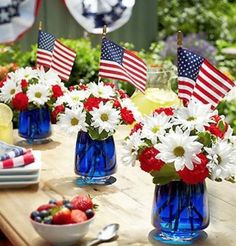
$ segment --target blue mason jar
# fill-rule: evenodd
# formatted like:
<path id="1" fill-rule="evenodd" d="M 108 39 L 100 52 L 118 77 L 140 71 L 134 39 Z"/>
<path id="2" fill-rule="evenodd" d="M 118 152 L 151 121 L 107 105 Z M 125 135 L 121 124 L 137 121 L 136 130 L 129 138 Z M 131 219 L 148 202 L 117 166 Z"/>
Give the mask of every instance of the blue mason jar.
<path id="1" fill-rule="evenodd" d="M 117 168 L 116 163 L 116 151 L 113 136 L 111 136 L 104 140 L 93 140 L 87 132 L 80 131 L 78 134 L 77 139 L 75 153 L 75 173 L 79 175 L 80 177 L 77 182 L 79 184 L 105 184 L 107 180 L 109 180 L 111 175 L 115 173 Z"/>
<path id="2" fill-rule="evenodd" d="M 202 230 L 209 225 L 209 213 L 208 200 L 205 182 L 193 185 L 187 184 L 181 181 L 174 181 L 164 185 L 156 185 L 153 204 L 152 219 L 152 224 L 156 229 L 153 238 L 162 242 L 170 244 L 191 244 L 194 240 L 200 236 Z"/>
<path id="3" fill-rule="evenodd" d="M 21 137 L 25 139 L 26 139 L 27 142 L 31 144 L 36 143 L 42 143 L 48 139 L 48 138 L 51 134 L 51 129 L 50 112 L 48 108 L 49 107 L 41 107 L 43 108 L 38 108 L 22 111 L 20 112 L 19 117 L 19 127 L 18 132 Z"/>

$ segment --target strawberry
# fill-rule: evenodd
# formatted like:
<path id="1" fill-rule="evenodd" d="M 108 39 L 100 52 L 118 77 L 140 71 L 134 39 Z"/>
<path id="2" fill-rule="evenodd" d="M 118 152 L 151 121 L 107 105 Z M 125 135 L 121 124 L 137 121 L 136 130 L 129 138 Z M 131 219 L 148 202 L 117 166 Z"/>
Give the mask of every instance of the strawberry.
<path id="1" fill-rule="evenodd" d="M 40 206 L 37 208 L 37 212 L 38 211 L 48 210 L 53 208 L 57 205 L 54 204 L 45 204 Z"/>
<path id="2" fill-rule="evenodd" d="M 63 224 L 68 224 L 72 223 L 71 216 L 71 211 L 68 209 L 63 207 L 62 209 L 61 209 L 53 215 L 52 222 L 54 224 L 62 225 Z"/>
<path id="3" fill-rule="evenodd" d="M 94 205 L 93 204 L 92 200 L 89 196 L 85 195 L 79 195 L 75 197 L 71 200 L 71 203 L 74 209 L 78 209 L 84 211 L 84 212 L 89 209 L 92 209 Z"/>
<path id="4" fill-rule="evenodd" d="M 76 209 L 74 210 L 72 210 L 71 215 L 71 221 L 74 223 L 80 223 L 87 220 L 87 216 L 86 215 L 83 211 Z"/>

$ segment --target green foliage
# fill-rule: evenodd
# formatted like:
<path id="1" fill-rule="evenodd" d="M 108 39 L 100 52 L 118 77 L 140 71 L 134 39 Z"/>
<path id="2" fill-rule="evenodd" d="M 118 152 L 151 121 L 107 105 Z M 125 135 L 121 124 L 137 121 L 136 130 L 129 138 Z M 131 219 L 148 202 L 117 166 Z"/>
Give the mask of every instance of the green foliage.
<path id="1" fill-rule="evenodd" d="M 208 35 L 208 40 L 214 41 L 218 39 L 223 39 L 229 41 L 236 40 L 235 26 L 236 20 L 236 0 L 223 0 L 219 1 L 211 0 L 184 0 L 180 1 L 176 0 L 159 0 L 157 5 L 158 27 L 159 39 L 162 39 L 173 34 L 178 30 L 182 30 L 184 34 L 204 32 Z"/>

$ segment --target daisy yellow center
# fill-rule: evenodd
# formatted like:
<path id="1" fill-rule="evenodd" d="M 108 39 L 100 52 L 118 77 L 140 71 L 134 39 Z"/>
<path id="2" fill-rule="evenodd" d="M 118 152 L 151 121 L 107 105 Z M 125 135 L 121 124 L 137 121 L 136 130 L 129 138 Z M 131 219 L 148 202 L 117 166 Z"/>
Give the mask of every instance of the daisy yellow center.
<path id="1" fill-rule="evenodd" d="M 71 119 L 71 125 L 73 126 L 78 125 L 79 121 L 78 119 L 74 117 L 74 118 Z"/>
<path id="2" fill-rule="evenodd" d="M 102 91 L 98 91 L 99 96 L 103 95 Z"/>
<path id="3" fill-rule="evenodd" d="M 42 93 L 40 92 L 36 92 L 35 95 L 36 98 L 41 98 L 42 97 Z"/>
<path id="4" fill-rule="evenodd" d="M 159 126 L 155 126 L 152 128 L 152 132 L 155 133 L 159 132 L 160 128 Z"/>
<path id="5" fill-rule="evenodd" d="M 109 119 L 107 114 L 106 113 L 102 113 L 104 114 L 101 114 L 101 120 L 104 121 L 108 121 L 108 119 Z"/>
<path id="6" fill-rule="evenodd" d="M 72 100 L 75 102 L 79 101 L 79 96 L 76 96 L 72 97 Z"/>
<path id="7" fill-rule="evenodd" d="M 174 155 L 178 157 L 180 157 L 184 156 L 185 151 L 183 147 L 181 146 L 177 146 L 173 151 Z"/>
<path id="8" fill-rule="evenodd" d="M 15 91 L 15 89 L 11 89 L 10 92 L 11 95 L 15 94 L 16 89 Z"/>
<path id="9" fill-rule="evenodd" d="M 218 165 L 220 165 L 222 161 L 221 157 L 218 155 L 217 157 Z"/>
<path id="10" fill-rule="evenodd" d="M 192 116 L 191 116 L 187 118 L 187 121 L 192 121 L 196 120 L 196 117 Z"/>

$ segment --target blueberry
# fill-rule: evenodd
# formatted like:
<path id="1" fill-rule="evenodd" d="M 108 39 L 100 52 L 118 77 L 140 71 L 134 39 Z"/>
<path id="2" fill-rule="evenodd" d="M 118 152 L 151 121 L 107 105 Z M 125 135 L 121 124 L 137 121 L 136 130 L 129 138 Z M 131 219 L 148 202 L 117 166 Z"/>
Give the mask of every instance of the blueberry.
<path id="1" fill-rule="evenodd" d="M 44 218 L 48 216 L 49 214 L 50 213 L 46 210 L 43 210 L 41 211 L 39 216 L 42 218 Z"/>
<path id="2" fill-rule="evenodd" d="M 70 203 L 66 203 L 64 206 L 69 209 L 72 210 L 73 209 L 73 205 Z"/>
<path id="3" fill-rule="evenodd" d="M 63 203 L 64 205 L 70 203 L 70 201 L 65 199 L 64 201 L 63 199 Z"/>
<path id="4" fill-rule="evenodd" d="M 31 214 L 31 218 L 34 219 L 41 214 L 40 213 L 39 211 L 33 211 Z"/>
<path id="5" fill-rule="evenodd" d="M 44 218 L 43 223 L 46 224 L 52 224 L 52 216 L 47 216 L 49 217 Z"/>
<path id="6" fill-rule="evenodd" d="M 55 199 L 51 199 L 50 201 L 49 199 L 49 204 L 56 204 L 57 200 Z"/>
<path id="7" fill-rule="evenodd" d="M 41 223 L 42 222 L 42 218 L 38 216 L 34 218 L 34 221 Z"/>
<path id="8" fill-rule="evenodd" d="M 91 209 L 89 209 L 85 211 L 85 213 L 88 219 L 92 218 L 94 215 L 94 211 Z"/>

